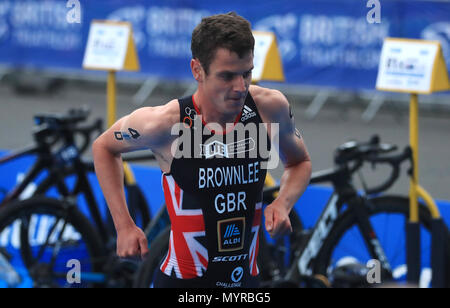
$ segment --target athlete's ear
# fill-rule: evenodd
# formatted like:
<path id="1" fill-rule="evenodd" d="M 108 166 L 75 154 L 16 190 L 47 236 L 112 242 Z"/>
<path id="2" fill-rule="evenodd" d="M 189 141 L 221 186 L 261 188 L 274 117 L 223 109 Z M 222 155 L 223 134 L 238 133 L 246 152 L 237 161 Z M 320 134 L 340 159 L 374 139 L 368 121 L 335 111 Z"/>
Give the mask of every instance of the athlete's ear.
<path id="1" fill-rule="evenodd" d="M 191 69 L 193 76 L 196 81 L 201 82 L 204 80 L 204 75 L 205 73 L 199 60 L 197 59 L 192 59 L 190 65 L 191 65 Z"/>

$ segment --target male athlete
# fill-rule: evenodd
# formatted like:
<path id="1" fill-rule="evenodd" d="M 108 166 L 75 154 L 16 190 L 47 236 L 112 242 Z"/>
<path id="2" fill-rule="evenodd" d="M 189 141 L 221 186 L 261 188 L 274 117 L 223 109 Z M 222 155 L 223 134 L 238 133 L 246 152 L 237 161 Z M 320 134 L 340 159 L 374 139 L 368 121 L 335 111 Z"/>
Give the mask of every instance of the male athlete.
<path id="1" fill-rule="evenodd" d="M 193 76 L 199 85 L 192 97 L 173 100 L 162 106 L 141 108 L 122 118 L 96 140 L 93 149 L 96 172 L 113 218 L 117 233 L 117 255 L 123 257 L 148 254 L 146 237 L 131 218 L 125 201 L 121 153 L 150 148 L 155 154 L 163 174 L 162 182 L 167 208 L 171 221 L 169 250 L 158 271 L 155 283 L 155 287 L 257 287 L 259 270 L 256 261 L 258 253 L 258 232 L 262 219 L 262 192 L 269 158 L 262 144 L 269 148 L 276 146 L 285 167 L 278 198 L 264 210 L 266 229 L 273 238 L 292 231 L 289 214 L 295 203 L 307 187 L 311 173 L 311 162 L 302 138 L 296 129 L 288 100 L 278 91 L 251 85 L 254 49 L 254 38 L 248 21 L 233 12 L 204 18 L 193 31 L 191 44 L 192 58 L 190 65 Z M 277 134 L 279 146 L 270 142 Z"/>

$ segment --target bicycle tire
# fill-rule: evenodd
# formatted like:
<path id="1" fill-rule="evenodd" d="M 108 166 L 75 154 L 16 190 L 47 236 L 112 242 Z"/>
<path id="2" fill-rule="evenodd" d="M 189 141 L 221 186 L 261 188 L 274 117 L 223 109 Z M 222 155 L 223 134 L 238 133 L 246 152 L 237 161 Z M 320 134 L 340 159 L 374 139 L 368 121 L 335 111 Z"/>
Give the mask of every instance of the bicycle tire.
<path id="1" fill-rule="evenodd" d="M 355 230 L 356 222 L 355 212 L 347 211 L 336 223 L 329 235 L 325 240 L 316 260 L 313 273 L 329 277 L 330 273 L 330 267 L 334 263 L 333 258 L 333 253 L 335 253 L 344 236 Z M 407 221 L 409 218 L 409 198 L 398 196 L 384 196 L 370 199 L 371 205 L 367 206 L 372 222 L 379 215 L 398 215 Z M 429 211 L 423 203 L 419 202 L 419 209 L 420 223 L 428 233 L 431 228 L 431 216 Z M 384 232 L 389 234 L 389 239 L 379 237 L 382 246 L 391 265 L 394 264 L 390 261 L 396 261 L 396 256 L 393 251 L 387 250 L 385 246 L 396 233 L 392 232 Z M 450 248 L 450 236 L 447 236 L 447 256 L 450 256 L 449 250 Z M 405 246 L 397 242 L 397 247 L 404 248 Z M 404 228 L 404 223 L 397 226 L 399 228 Z M 362 287 L 366 287 L 371 285 L 363 284 Z M 407 264 L 405 259 L 405 263 L 397 262 L 399 264 Z M 363 247 L 367 250 L 367 248 L 364 244 Z M 448 273 L 446 277 L 450 277 Z M 368 252 L 365 254 L 370 255 Z M 388 227 L 386 223 L 385 227 Z"/>
<path id="2" fill-rule="evenodd" d="M 127 203 L 129 207 L 131 216 L 138 226 L 139 226 L 143 229 L 148 226 L 151 220 L 151 215 L 148 204 L 144 195 L 144 194 L 138 184 L 133 184 L 131 185 L 126 185 L 125 188 L 128 192 L 127 197 L 128 198 Z M 137 221 L 138 217 L 142 220 Z"/>
<path id="3" fill-rule="evenodd" d="M 300 245 L 302 234 L 304 230 L 304 226 L 302 221 L 300 217 L 295 209 L 292 209 L 289 215 L 293 232 L 289 235 L 290 247 L 291 247 L 290 256 L 290 260 L 292 261 L 294 256 L 294 252 L 295 252 L 297 246 Z"/>
<path id="4" fill-rule="evenodd" d="M 303 224 L 297 212 L 293 209 L 290 213 L 289 217 L 293 231 L 292 233 L 286 236 L 276 239 L 273 244 L 269 240 L 265 231 L 265 226 L 262 224 L 260 228 L 259 235 L 260 242 L 259 242 L 258 265 L 260 271 L 261 285 L 270 285 L 270 281 L 281 278 L 286 272 L 291 265 L 292 260 L 294 260 L 294 253 L 299 245 L 301 244 L 301 239 L 303 228 Z"/>
<path id="5" fill-rule="evenodd" d="M 17 262 L 23 264 L 33 278 L 35 278 L 34 285 L 39 287 L 42 286 L 60 286 L 61 277 L 55 277 L 47 278 L 45 282 L 41 281 L 36 266 L 45 266 L 45 262 L 41 260 L 35 260 L 29 234 L 36 234 L 36 231 L 28 229 L 29 226 L 22 228 L 22 223 L 32 224 L 32 215 L 41 215 L 38 219 L 42 220 L 42 216 L 56 217 L 54 225 L 63 238 L 68 234 L 62 233 L 67 230 L 65 227 L 69 226 L 71 232 L 76 232 L 76 237 L 80 236 L 80 241 L 77 242 L 72 238 L 67 237 L 61 245 L 51 243 L 46 241 L 52 236 L 52 232 L 44 243 L 47 247 L 55 246 L 58 254 L 62 252 L 62 258 L 66 257 L 72 259 L 72 254 L 61 249 L 65 248 L 72 252 L 81 247 L 85 247 L 87 255 L 80 262 L 82 267 L 90 272 L 101 272 L 105 255 L 103 244 L 97 232 L 86 217 L 77 210 L 75 206 L 71 205 L 66 202 L 43 197 L 36 197 L 24 200 L 11 202 L 0 211 L 0 234 L 1 234 L 19 220 L 20 224 L 20 255 L 16 252 L 15 259 L 22 258 Z M 58 261 L 60 267 L 67 267 L 68 261 Z M 85 286 L 100 286 L 96 283 L 89 283 Z M 60 219 L 64 220 L 64 227 L 60 228 Z M 75 286 L 84 286 L 82 281 Z M 40 230 L 44 230 L 41 223 Z M 46 257 L 49 253 L 45 250 Z M 53 268 L 49 271 L 55 271 Z M 58 281 L 49 281 L 53 279 Z M 38 230 L 38 223 L 36 227 Z"/>
<path id="6" fill-rule="evenodd" d="M 135 280 L 133 286 L 135 288 L 149 288 L 152 284 L 155 275 L 163 259 L 167 253 L 169 245 L 169 241 L 171 226 L 168 226 L 152 241 L 149 250 L 150 251 L 148 255 L 142 263 L 137 271 Z"/>
<path id="7" fill-rule="evenodd" d="M 151 215 L 147 201 L 140 187 L 136 184 L 128 185 L 125 181 L 125 190 L 129 192 L 127 195 L 127 203 L 129 208 L 130 214 L 139 227 L 144 228 L 151 222 Z M 39 196 L 45 196 L 56 184 L 54 177 L 47 177 L 40 182 L 35 191 L 34 195 Z M 106 212 L 106 216 L 105 220 L 109 231 L 114 235 L 114 227 L 112 224 L 112 219 L 108 210 Z M 76 171 L 72 168 L 66 168 L 63 170 L 64 178 L 76 177 Z M 86 163 L 86 172 L 95 174 L 95 170 L 93 164 Z"/>

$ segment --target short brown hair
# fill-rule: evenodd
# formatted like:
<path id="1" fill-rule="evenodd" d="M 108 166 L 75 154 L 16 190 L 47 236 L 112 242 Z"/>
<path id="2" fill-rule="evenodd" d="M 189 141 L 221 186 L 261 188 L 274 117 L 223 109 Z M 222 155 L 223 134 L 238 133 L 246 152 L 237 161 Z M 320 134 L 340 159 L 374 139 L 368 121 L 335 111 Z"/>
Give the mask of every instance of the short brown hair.
<path id="1" fill-rule="evenodd" d="M 192 36 L 191 45 L 192 57 L 199 60 L 205 71 L 208 75 L 209 67 L 213 59 L 218 48 L 224 48 L 236 53 L 242 58 L 249 52 L 253 52 L 255 41 L 252 32 L 250 22 L 233 12 L 215 15 L 203 18 L 193 31 Z"/>

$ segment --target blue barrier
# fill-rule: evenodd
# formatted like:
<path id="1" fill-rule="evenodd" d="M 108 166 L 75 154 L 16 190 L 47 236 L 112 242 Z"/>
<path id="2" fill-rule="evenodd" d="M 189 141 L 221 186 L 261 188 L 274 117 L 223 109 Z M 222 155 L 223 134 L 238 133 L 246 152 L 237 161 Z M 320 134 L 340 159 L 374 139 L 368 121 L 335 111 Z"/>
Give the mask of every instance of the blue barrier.
<path id="1" fill-rule="evenodd" d="M 295 209 L 301 218 L 305 228 L 309 228 L 313 227 L 332 193 L 330 187 L 314 186 L 311 185 L 296 204 Z M 161 171 L 157 168 L 152 168 L 132 165 L 137 181 L 141 187 L 149 204 L 150 210 L 153 214 L 157 212 L 164 201 L 164 197 L 161 185 Z M 25 172 L 34 161 L 34 157 L 27 157 L 16 161 L 6 164 L 0 166 L 0 188 L 7 190 L 12 188 L 20 177 L 20 173 Z M 360 249 L 364 244 L 361 239 L 350 232 L 341 243 L 338 251 L 335 257 L 339 259 L 344 258 L 349 251 L 363 251 L 366 249 Z M 388 242 L 382 242 L 387 245 L 386 250 L 389 251 L 389 247 L 396 247 L 401 243 L 402 233 L 395 236 L 391 234 L 377 234 L 381 238 L 389 238 Z M 450 224 L 450 202 L 446 201 L 438 201 L 437 204 L 448 226 Z M 106 209 L 100 188 L 94 174 L 91 174 L 90 179 L 100 204 L 103 204 L 102 212 L 105 213 Z M 430 266 L 429 253 L 425 253 L 423 260 L 425 286 L 428 281 L 427 272 Z M 17 245 L 12 239 L 0 236 L 0 246 Z M 392 266 L 397 271 L 397 275 L 404 274 L 404 264 L 398 263 L 394 260 Z M 88 211 L 84 200 L 80 198 L 79 203 L 81 211 L 87 215 Z M 429 237 L 423 237 L 422 242 L 426 248 L 430 240 Z M 378 230 L 384 230 L 377 227 L 383 220 L 379 221 L 374 220 L 374 227 Z M 23 282 L 22 286 L 26 287 L 30 286 L 30 282 L 28 278 Z M 405 221 L 398 217 L 393 219 L 399 219 L 394 222 L 403 225 Z M 362 260 L 371 259 L 366 255 L 356 255 Z M 397 260 L 403 260 L 405 255 L 399 255 Z M 6 153 L 0 151 L 0 157 Z M 2 287 L 1 280 L 0 282 L 0 288 Z"/>
<path id="2" fill-rule="evenodd" d="M 61 0 L 42 1 L 38 0 L 17 1 L 3 0 L 0 4 L 0 63 L 17 67 L 29 66 L 41 68 L 80 70 L 90 24 L 93 19 L 127 20 L 132 23 L 143 75 L 154 75 L 169 79 L 192 79 L 189 65 L 191 32 L 203 16 L 234 10 L 251 21 L 254 29 L 274 31 L 277 35 L 287 83 L 345 88 L 354 90 L 375 88 L 380 52 L 384 38 L 388 36 L 440 40 L 448 63 L 450 64 L 450 2 L 402 0 L 396 1 L 381 1 L 380 14 L 380 23 L 369 23 L 372 9 L 367 7 L 367 1 L 341 0 L 292 1 L 288 0 L 267 1 L 246 1 L 230 0 L 225 3 L 205 0 L 164 0 L 144 1 L 100 0 L 94 1 L 80 0 L 81 23 L 76 23 L 68 16 L 74 8 L 66 7 L 67 1 Z"/>

